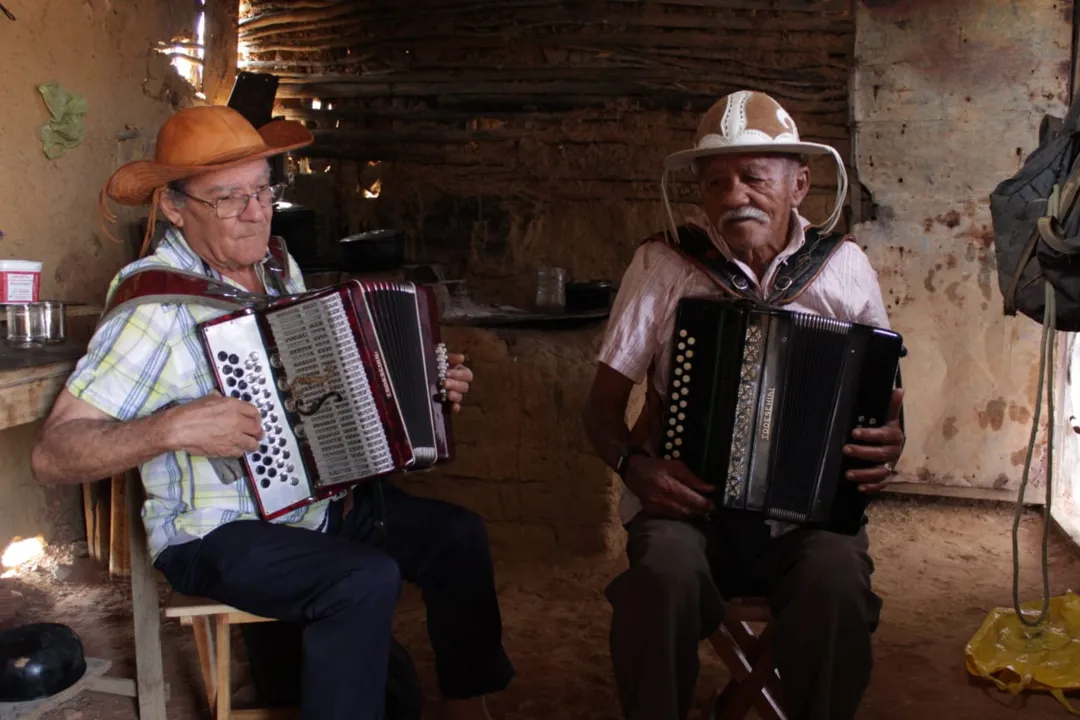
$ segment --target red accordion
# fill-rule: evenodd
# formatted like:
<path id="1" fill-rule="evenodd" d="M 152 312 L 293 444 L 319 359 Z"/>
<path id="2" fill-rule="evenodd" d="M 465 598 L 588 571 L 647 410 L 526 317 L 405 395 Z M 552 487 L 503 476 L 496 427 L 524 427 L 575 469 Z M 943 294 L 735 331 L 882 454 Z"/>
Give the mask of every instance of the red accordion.
<path id="1" fill-rule="evenodd" d="M 350 281 L 338 286 L 273 301 L 263 307 L 241 309 L 200 325 L 200 333 L 221 393 L 257 405 L 265 434 L 257 451 L 244 455 L 243 464 L 262 517 L 272 519 L 363 482 L 398 471 L 428 468 L 453 456 L 453 443 L 448 405 L 442 385 L 448 366 L 446 347 L 440 342 L 436 303 L 429 287 L 408 283 Z"/>

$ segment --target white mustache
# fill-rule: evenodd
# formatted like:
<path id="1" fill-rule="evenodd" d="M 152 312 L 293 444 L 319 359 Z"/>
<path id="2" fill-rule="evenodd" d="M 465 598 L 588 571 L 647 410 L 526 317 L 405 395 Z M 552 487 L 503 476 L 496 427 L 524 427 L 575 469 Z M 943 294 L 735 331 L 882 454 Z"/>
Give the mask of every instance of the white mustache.
<path id="1" fill-rule="evenodd" d="M 764 223 L 768 222 L 769 218 L 765 212 L 752 206 L 742 206 L 744 207 L 735 208 L 727 212 L 719 218 L 719 224 L 724 224 L 730 221 L 749 219 L 758 221 Z"/>

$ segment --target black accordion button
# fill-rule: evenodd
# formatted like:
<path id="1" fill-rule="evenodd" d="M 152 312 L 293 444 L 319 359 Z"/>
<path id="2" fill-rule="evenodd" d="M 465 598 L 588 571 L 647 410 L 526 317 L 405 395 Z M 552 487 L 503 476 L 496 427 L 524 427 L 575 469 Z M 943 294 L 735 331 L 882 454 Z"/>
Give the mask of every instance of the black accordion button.
<path id="1" fill-rule="evenodd" d="M 228 354 L 224 351 L 220 351 L 217 356 L 218 360 L 221 362 L 226 362 L 228 359 Z"/>
<path id="2" fill-rule="evenodd" d="M 234 365 L 238 364 L 240 362 L 240 358 L 235 354 L 231 354 L 228 359 L 229 362 Z"/>

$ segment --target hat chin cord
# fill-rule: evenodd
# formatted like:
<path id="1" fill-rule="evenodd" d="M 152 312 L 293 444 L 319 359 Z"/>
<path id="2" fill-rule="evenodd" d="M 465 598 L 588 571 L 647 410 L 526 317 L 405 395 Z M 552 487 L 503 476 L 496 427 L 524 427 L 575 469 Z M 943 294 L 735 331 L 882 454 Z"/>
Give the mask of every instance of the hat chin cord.
<path id="1" fill-rule="evenodd" d="M 835 205 L 833 211 L 820 227 L 823 233 L 830 233 L 839 222 L 843 211 L 843 203 L 848 191 L 848 178 L 845 166 L 838 152 L 829 146 L 828 150 L 836 165 L 837 188 Z M 671 172 L 666 166 L 662 174 L 660 184 L 662 200 L 669 229 L 669 242 L 678 243 L 678 233 L 668 193 L 668 181 Z"/>
<path id="2" fill-rule="evenodd" d="M 155 189 L 152 196 L 146 231 L 144 235 L 142 245 L 136 259 L 142 259 L 146 254 L 156 228 L 156 222 L 161 200 L 166 188 L 162 186 Z M 115 225 L 118 217 L 110 210 L 107 203 L 106 186 L 99 192 L 98 205 L 99 226 L 107 238 L 122 245 L 123 241 L 110 232 L 108 225 Z"/>

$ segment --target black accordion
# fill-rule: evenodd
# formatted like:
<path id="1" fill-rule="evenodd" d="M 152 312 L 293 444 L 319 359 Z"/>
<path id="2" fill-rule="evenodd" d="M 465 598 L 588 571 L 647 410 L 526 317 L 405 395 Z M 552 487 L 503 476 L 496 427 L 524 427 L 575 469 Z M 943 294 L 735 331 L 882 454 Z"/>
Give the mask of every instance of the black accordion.
<path id="1" fill-rule="evenodd" d="M 882 426 L 899 376 L 899 360 L 905 353 L 901 336 L 893 331 L 810 314 L 760 307 L 730 301 L 687 298 L 679 302 L 672 345 L 672 365 L 662 427 L 661 445 L 664 458 L 680 460 L 703 481 L 717 488 L 715 502 L 719 509 L 757 512 L 769 519 L 853 534 L 862 525 L 868 497 L 843 477 L 846 470 L 872 464 L 841 454 L 855 428 Z"/>

